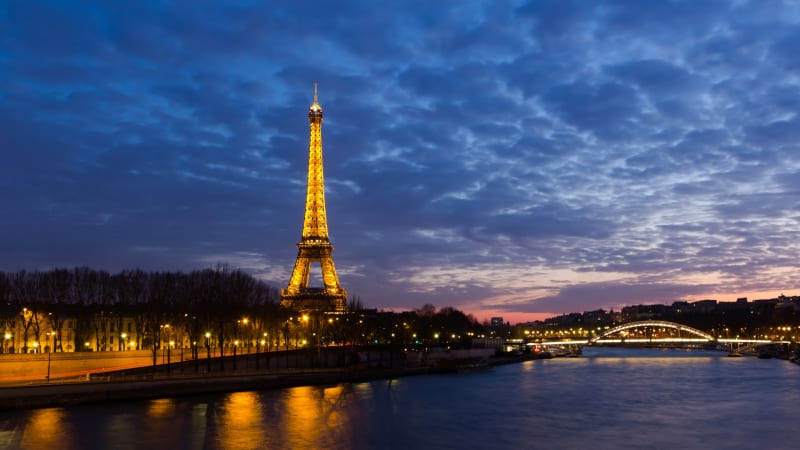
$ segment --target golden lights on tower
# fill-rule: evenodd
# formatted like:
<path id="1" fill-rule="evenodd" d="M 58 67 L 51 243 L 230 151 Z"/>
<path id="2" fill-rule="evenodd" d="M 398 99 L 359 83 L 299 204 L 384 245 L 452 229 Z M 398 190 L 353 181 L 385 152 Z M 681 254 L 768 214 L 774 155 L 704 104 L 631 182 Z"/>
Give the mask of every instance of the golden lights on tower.
<path id="1" fill-rule="evenodd" d="M 308 117 L 310 126 L 307 189 L 302 235 L 298 246 L 298 256 L 287 288 L 282 290 L 282 305 L 303 310 L 344 311 L 346 303 L 346 291 L 340 287 L 332 257 L 333 247 L 329 240 L 324 190 L 324 180 L 322 142 L 322 133 L 323 111 L 319 103 L 317 84 L 315 82 L 314 101 L 309 108 Z M 320 263 L 324 288 L 309 288 L 310 269 L 312 263 Z"/>

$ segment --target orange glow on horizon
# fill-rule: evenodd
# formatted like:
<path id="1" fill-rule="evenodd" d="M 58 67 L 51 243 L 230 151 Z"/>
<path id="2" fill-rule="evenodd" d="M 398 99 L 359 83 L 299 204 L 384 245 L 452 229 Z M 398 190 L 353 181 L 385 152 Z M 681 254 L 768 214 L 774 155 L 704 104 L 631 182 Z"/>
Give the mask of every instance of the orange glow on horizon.
<path id="1" fill-rule="evenodd" d="M 684 301 L 691 303 L 702 300 L 712 299 L 718 302 L 734 302 L 739 298 L 747 298 L 748 302 L 752 302 L 756 300 L 771 299 L 777 298 L 782 295 L 789 297 L 800 294 L 796 290 L 788 289 L 786 290 L 750 291 L 738 293 L 733 292 L 712 292 L 682 297 L 671 300 L 643 299 L 639 301 L 627 303 L 620 302 L 619 304 L 611 306 L 607 305 L 599 305 L 591 310 L 603 309 L 608 312 L 612 309 L 617 312 L 627 306 L 661 304 L 670 305 L 675 302 Z M 473 309 L 468 306 L 460 306 L 456 305 L 453 307 L 473 316 L 481 323 L 490 322 L 492 317 L 502 317 L 504 322 L 512 325 L 536 321 L 542 321 L 546 319 L 572 313 L 584 313 L 584 309 L 571 311 L 567 305 L 563 311 L 547 312 L 524 312 L 506 311 L 494 309 Z M 396 312 L 412 310 L 415 308 L 401 307 L 388 307 L 382 309 Z M 438 311 L 441 306 L 434 305 Z"/>

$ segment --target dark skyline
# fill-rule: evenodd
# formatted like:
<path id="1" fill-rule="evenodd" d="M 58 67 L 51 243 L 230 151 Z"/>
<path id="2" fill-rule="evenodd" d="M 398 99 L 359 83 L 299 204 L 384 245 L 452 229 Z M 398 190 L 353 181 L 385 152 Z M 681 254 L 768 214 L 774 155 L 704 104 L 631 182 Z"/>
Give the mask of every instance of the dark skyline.
<path id="1" fill-rule="evenodd" d="M 316 81 L 325 115 L 323 139 L 329 230 L 341 286 L 371 307 L 404 310 L 430 304 L 456 307 L 482 318 L 498 314 L 515 321 L 623 305 L 705 299 L 764 298 L 797 294 L 800 168 L 800 87 L 796 49 L 800 43 L 800 13 L 793 3 L 745 1 L 582 2 L 557 0 L 471 2 L 462 4 L 371 2 L 183 2 L 122 5 L 87 2 L 6 2 L 0 9 L 0 182 L 0 271 L 86 265 L 97 269 L 194 270 L 222 263 L 247 271 L 279 288 L 287 287 L 302 229 L 308 149 L 308 110 Z"/>

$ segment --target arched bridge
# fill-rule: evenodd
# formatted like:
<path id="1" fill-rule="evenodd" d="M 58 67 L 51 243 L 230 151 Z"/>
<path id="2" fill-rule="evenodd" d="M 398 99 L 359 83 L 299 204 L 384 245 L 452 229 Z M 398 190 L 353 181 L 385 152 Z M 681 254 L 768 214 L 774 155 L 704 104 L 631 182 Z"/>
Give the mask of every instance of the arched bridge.
<path id="1" fill-rule="evenodd" d="M 652 320 L 626 323 L 607 330 L 601 334 L 590 339 L 587 343 L 591 344 L 614 343 L 657 343 L 661 342 L 666 343 L 696 342 L 698 343 L 715 341 L 715 338 L 709 334 L 689 326 L 667 321 Z M 651 328 L 671 330 L 677 331 L 678 336 L 664 336 L 651 333 L 643 335 L 639 333 L 628 336 L 627 330 L 644 329 Z M 613 337 L 620 333 L 621 337 L 615 338 Z"/>
<path id="2" fill-rule="evenodd" d="M 630 322 L 608 329 L 601 334 L 586 340 L 542 341 L 539 345 L 551 347 L 581 347 L 585 345 L 628 344 L 648 346 L 659 345 L 671 346 L 678 345 L 722 344 L 731 349 L 737 347 L 752 347 L 767 344 L 789 343 L 791 341 L 776 341 L 765 339 L 731 339 L 717 338 L 707 333 L 689 326 L 673 322 L 658 320 L 647 320 L 643 321 Z"/>

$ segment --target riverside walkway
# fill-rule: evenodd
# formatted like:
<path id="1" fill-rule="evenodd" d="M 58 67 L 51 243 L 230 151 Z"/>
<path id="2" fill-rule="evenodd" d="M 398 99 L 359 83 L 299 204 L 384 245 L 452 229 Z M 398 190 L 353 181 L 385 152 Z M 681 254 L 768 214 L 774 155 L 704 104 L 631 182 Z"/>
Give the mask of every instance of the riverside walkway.
<path id="1" fill-rule="evenodd" d="M 151 352 L 141 352 L 147 355 L 114 355 L 110 358 L 66 358 L 72 362 L 58 364 L 58 370 L 53 370 L 55 360 L 51 358 L 51 375 L 48 380 L 37 364 L 27 375 L 15 374 L 21 369 L 17 364 L 25 365 L 25 361 L 0 360 L 0 409 L 25 409 L 98 402 L 167 397 L 217 392 L 273 389 L 309 385 L 321 385 L 374 380 L 457 370 L 459 366 L 440 364 L 418 364 L 419 359 L 395 352 L 367 350 L 355 352 L 351 349 L 340 348 L 320 353 L 301 350 L 256 353 L 207 359 L 187 360 L 153 366 Z M 522 361 L 531 357 L 510 357 L 485 358 L 486 367 Z M 336 366 L 343 354 L 342 349 L 361 355 L 358 361 L 342 366 Z M 16 367 L 11 375 L 2 368 Z"/>

